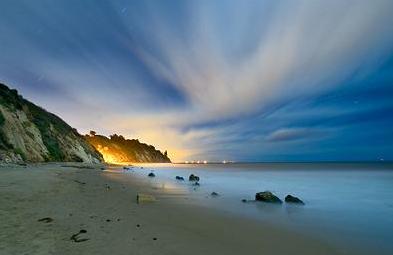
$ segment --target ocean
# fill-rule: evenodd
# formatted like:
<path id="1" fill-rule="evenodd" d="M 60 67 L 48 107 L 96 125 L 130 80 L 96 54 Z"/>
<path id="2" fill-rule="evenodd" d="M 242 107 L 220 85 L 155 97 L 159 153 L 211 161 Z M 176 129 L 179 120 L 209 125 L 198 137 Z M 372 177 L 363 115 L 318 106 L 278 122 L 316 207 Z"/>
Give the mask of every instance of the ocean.
<path id="1" fill-rule="evenodd" d="M 219 164 L 145 164 L 136 166 L 131 170 L 114 170 L 124 174 L 121 178 L 132 178 L 144 183 L 148 183 L 151 189 L 143 192 L 152 192 L 161 200 L 168 200 L 174 203 L 188 203 L 268 223 L 310 235 L 341 247 L 343 252 L 350 252 L 353 247 L 366 253 L 381 254 L 393 254 L 393 163 L 384 163 L 241 163 Z M 289 194 L 299 197 L 305 202 L 305 206 L 286 204 L 277 205 L 260 202 L 241 202 L 242 199 L 253 200 L 256 192 L 265 191 L 269 190 L 283 200 Z M 187 178 L 192 173 L 200 177 L 200 186 L 194 186 Z M 176 180 L 174 176 L 183 176 L 185 181 Z M 157 177 L 151 178 L 146 176 L 152 171 Z M 216 192 L 220 196 L 211 196 L 211 192 Z"/>

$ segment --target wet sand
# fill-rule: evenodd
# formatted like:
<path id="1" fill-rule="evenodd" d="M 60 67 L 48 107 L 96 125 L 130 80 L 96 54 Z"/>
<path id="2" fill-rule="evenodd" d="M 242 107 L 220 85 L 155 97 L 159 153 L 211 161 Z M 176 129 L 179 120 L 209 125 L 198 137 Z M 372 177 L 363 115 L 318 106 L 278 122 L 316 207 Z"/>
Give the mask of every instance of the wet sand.
<path id="1" fill-rule="evenodd" d="M 71 167 L 62 167 L 62 164 L 43 164 L 23 166 L 0 166 L 0 254 L 145 254 L 302 254 L 349 254 L 344 251 L 303 234 L 282 229 L 272 224 L 257 222 L 229 214 L 195 206 L 170 203 L 160 199 L 152 203 L 136 204 L 136 196 L 139 191 L 148 191 L 151 187 L 142 186 L 138 183 L 123 182 L 119 174 L 103 172 L 98 165 L 95 169 Z"/>

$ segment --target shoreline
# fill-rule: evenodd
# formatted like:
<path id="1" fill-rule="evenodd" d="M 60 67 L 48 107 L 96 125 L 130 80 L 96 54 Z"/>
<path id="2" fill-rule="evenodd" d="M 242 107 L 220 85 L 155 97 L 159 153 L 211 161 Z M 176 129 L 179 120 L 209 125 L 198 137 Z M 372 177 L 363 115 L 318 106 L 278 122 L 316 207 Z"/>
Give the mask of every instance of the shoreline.
<path id="1" fill-rule="evenodd" d="M 273 224 L 259 222 L 203 207 L 170 203 L 164 199 L 152 203 L 136 204 L 136 194 L 142 190 L 152 190 L 151 186 L 131 184 L 116 173 L 103 172 L 100 165 L 96 169 L 76 168 L 78 164 L 62 168 L 63 163 L 53 163 L 22 166 L 0 166 L 1 209 L 0 236 L 0 249 L 7 254 L 134 254 L 306 254 L 351 254 L 307 235 L 279 228 Z M 87 232 L 79 234 L 78 240 L 89 239 L 77 243 L 70 238 L 82 230 Z M 37 221 L 45 218 L 51 218 L 50 222 Z"/>

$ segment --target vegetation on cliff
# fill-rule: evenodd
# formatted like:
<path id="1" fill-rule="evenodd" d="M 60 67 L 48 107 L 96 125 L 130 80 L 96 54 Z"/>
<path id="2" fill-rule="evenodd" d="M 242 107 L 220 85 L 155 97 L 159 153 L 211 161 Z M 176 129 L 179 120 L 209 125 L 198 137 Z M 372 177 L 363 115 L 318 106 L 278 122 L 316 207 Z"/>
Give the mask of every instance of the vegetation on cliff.
<path id="1" fill-rule="evenodd" d="M 166 151 L 163 153 L 155 148 L 154 146 L 139 142 L 139 140 L 135 139 L 125 139 L 123 136 L 115 134 L 109 137 L 98 135 L 93 131 L 91 131 L 90 134 L 85 136 L 86 140 L 100 152 L 103 156 L 106 162 L 114 163 L 143 162 L 148 162 L 167 163 L 171 162 L 167 155 Z"/>
<path id="2" fill-rule="evenodd" d="M 103 159 L 101 154 L 97 151 L 74 129 L 57 116 L 47 111 L 23 98 L 16 90 L 10 89 L 5 85 L 0 83 L 0 161 L 7 162 L 29 161 L 33 162 L 52 161 L 96 162 L 101 162 Z"/>

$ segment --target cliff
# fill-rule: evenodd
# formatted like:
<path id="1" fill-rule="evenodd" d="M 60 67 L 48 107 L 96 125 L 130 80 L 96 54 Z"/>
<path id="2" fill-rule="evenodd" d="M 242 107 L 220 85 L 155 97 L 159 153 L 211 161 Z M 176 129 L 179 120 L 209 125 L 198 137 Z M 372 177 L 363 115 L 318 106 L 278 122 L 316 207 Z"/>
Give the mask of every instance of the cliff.
<path id="1" fill-rule="evenodd" d="M 93 130 L 90 134 L 85 136 L 86 140 L 100 152 L 103 156 L 106 162 L 115 163 L 144 162 L 167 163 L 171 162 L 168 157 L 166 152 L 162 153 L 160 150 L 156 150 L 154 146 L 142 143 L 135 139 L 125 139 L 123 136 L 115 135 L 110 136 L 110 138 L 100 135 L 96 135 Z"/>
<path id="2" fill-rule="evenodd" d="M 74 129 L 57 116 L 47 111 L 23 98 L 16 90 L 10 89 L 5 85 L 0 83 L 0 162 L 13 163 L 26 161 L 26 162 L 65 161 L 93 163 L 103 162 L 102 155 L 97 151 Z"/>

